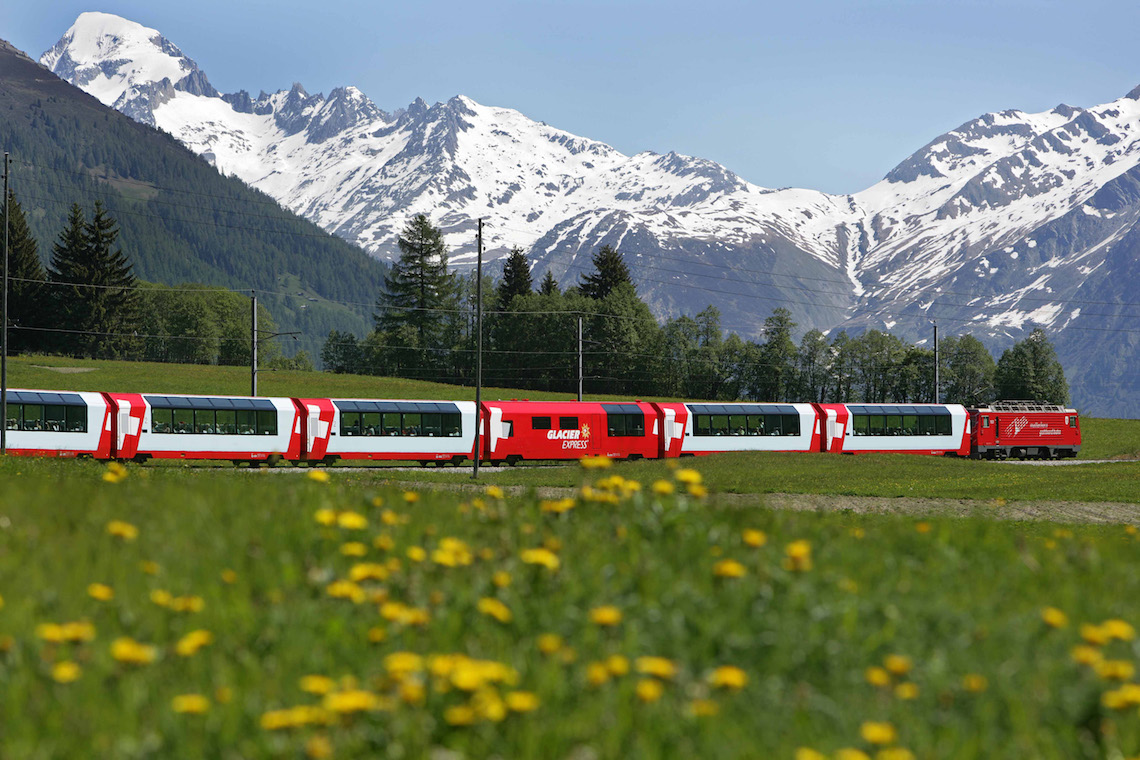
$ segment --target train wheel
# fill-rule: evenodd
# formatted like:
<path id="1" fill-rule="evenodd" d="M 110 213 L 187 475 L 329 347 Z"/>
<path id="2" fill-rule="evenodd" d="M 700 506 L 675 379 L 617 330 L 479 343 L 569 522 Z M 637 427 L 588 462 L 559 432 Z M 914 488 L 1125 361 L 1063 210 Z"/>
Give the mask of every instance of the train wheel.
<path id="1" fill-rule="evenodd" d="M 429 462 L 428 460 L 420 460 L 419 463 L 420 466 L 425 468 L 428 466 Z"/>
<path id="2" fill-rule="evenodd" d="M 522 457 L 518 455 L 512 455 L 508 456 L 506 461 L 509 466 L 513 467 L 517 466 L 518 462 L 521 461 Z"/>

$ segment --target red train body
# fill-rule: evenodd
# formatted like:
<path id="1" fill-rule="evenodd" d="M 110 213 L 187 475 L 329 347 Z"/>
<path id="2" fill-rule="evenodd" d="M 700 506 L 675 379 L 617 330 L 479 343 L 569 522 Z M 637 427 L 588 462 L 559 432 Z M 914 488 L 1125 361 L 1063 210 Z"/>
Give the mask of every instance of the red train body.
<path id="1" fill-rule="evenodd" d="M 969 411 L 961 405 L 692 403 L 491 401 L 482 403 L 479 454 L 484 462 L 513 464 L 525 460 L 569 460 L 598 455 L 621 459 L 685 457 L 732 451 L 775 451 L 817 453 L 902 453 L 986 458 L 1075 456 L 1082 443 L 1076 410 L 1029 402 L 1002 402 Z M 225 460 L 255 464 L 284 459 L 295 463 L 330 464 L 339 460 L 395 460 L 457 464 L 474 458 L 476 405 L 472 402 L 306 398 L 269 398 L 12 390 L 9 394 L 8 445 L 12 454 L 144 461 L 151 458 Z"/>

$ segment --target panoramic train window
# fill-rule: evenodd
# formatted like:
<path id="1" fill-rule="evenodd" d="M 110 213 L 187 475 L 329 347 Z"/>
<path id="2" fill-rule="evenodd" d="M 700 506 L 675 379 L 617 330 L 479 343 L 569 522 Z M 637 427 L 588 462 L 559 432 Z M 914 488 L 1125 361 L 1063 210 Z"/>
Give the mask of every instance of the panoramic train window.
<path id="1" fill-rule="evenodd" d="M 234 435 L 277 435 L 277 412 L 271 401 L 263 399 L 236 399 L 147 396 L 146 400 L 151 406 L 150 432 L 157 434 Z"/>
<path id="2" fill-rule="evenodd" d="M 35 432 L 64 432 L 83 433 L 87 432 L 87 407 L 78 401 L 79 405 L 67 404 L 15 403 L 8 401 L 6 425 L 8 430 L 15 430 Z M 11 392 L 10 398 L 33 394 L 21 392 Z M 58 399 L 60 394 L 52 394 Z"/>
<path id="3" fill-rule="evenodd" d="M 694 417 L 694 428 L 696 436 L 800 436 L 800 416 L 793 405 L 693 404 L 688 406 Z"/>
<path id="4" fill-rule="evenodd" d="M 462 418 L 455 404 L 439 402 L 412 402 L 350 401 L 333 401 L 340 411 L 340 432 L 341 436 L 432 437 L 460 437 L 462 429 Z"/>
<path id="5" fill-rule="evenodd" d="M 573 430 L 578 429 L 579 425 L 577 416 L 571 417 L 559 417 L 559 430 Z"/>
<path id="6" fill-rule="evenodd" d="M 856 405 L 850 407 L 852 413 L 851 431 L 854 436 L 911 436 L 952 435 L 952 419 L 944 407 L 920 406 L 862 406 Z"/>
<path id="7" fill-rule="evenodd" d="M 532 430 L 551 430 L 551 417 L 547 416 L 539 417 L 532 417 Z"/>

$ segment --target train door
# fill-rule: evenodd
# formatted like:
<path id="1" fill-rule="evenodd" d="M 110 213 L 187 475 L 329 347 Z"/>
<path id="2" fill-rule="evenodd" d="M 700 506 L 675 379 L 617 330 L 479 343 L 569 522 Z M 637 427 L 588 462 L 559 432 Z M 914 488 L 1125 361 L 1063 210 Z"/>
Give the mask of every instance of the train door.
<path id="1" fill-rule="evenodd" d="M 134 458 L 139 452 L 142 427 L 148 406 L 140 394 L 113 394 L 105 397 L 108 401 L 111 436 L 111 456 L 120 459 Z"/>

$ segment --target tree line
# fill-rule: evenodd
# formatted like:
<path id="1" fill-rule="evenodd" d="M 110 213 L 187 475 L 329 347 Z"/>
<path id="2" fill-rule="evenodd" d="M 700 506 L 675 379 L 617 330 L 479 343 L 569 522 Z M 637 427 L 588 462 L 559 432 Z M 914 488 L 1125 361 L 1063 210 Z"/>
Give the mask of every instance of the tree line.
<path id="1" fill-rule="evenodd" d="M 578 317 L 584 322 L 582 360 L 586 392 L 621 397 L 656 396 L 723 400 L 934 403 L 934 351 L 875 329 L 853 337 L 843 330 L 830 337 L 813 328 L 794 342 L 795 323 L 789 311 L 777 307 L 765 321 L 761 343 L 722 330 L 720 311 L 712 306 L 693 316 L 680 316 L 659 324 L 637 293 L 621 253 L 605 245 L 592 257 L 593 270 L 575 283 L 562 288 L 549 270 L 536 287 L 526 255 L 517 248 L 505 259 L 501 278 L 484 278 L 484 382 L 506 387 L 575 393 L 578 374 Z M 348 332 L 331 331 L 320 354 L 326 370 L 472 384 L 475 372 L 474 273 L 464 277 L 450 270 L 443 237 L 424 215 L 418 215 L 401 231 L 399 260 L 392 266 L 376 304 L 373 331 L 361 339 Z M 977 405 L 1001 398 L 1068 403 L 1069 393 L 1062 368 L 1044 332 L 1039 329 L 995 359 L 980 341 L 969 334 L 941 341 L 939 359 L 940 401 Z"/>
<path id="2" fill-rule="evenodd" d="M 12 192 L 7 199 L 10 280 L 9 285 L 9 353 L 50 353 L 83 358 L 120 359 L 182 363 L 248 365 L 251 359 L 251 319 L 249 298 L 240 293 L 192 283 L 169 287 L 142 282 L 134 275 L 132 262 L 118 244 L 118 225 L 98 200 L 89 215 L 77 204 L 72 205 L 65 225 L 52 245 L 48 266 L 43 265 L 36 238 L 32 235 L 23 208 Z M 303 353 L 286 360 L 276 344 L 265 342 L 259 349 L 259 361 L 268 367 L 312 369 L 312 362 Z M 259 329 L 271 334 L 276 328 L 269 312 L 259 305 Z"/>

